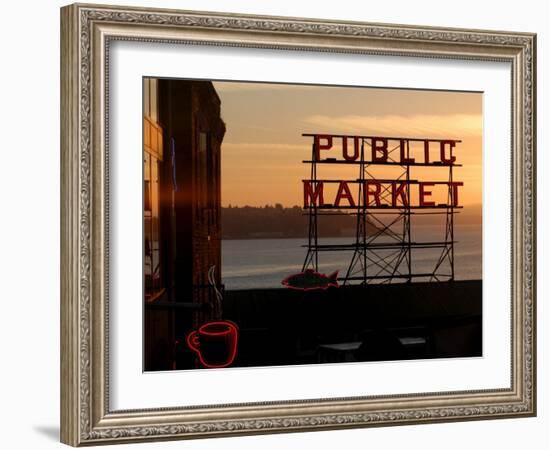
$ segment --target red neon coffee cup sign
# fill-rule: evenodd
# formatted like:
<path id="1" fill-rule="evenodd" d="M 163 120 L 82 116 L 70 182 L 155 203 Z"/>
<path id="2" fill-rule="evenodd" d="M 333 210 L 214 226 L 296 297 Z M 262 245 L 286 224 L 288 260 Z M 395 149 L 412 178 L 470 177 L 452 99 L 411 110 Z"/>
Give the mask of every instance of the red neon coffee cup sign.
<path id="1" fill-rule="evenodd" d="M 237 325 L 230 321 L 218 321 L 206 323 L 197 330 L 191 332 L 187 337 L 187 344 L 190 349 L 196 353 L 202 365 L 207 368 L 219 368 L 226 367 L 232 364 L 237 354 L 238 334 L 238 329 Z"/>

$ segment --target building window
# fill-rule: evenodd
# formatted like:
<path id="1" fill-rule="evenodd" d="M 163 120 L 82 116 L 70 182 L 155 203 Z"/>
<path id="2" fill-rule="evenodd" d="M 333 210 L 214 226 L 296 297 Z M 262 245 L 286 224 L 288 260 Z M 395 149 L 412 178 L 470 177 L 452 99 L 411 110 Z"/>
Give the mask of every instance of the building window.
<path id="1" fill-rule="evenodd" d="M 160 241 L 160 178 L 163 150 L 162 128 L 158 122 L 158 105 L 157 80 L 145 78 L 143 92 L 144 98 L 143 105 L 144 127 L 143 125 L 144 139 L 143 167 L 144 175 L 143 200 L 144 234 L 144 260 L 145 300 L 152 300 L 158 297 L 163 291 Z"/>
<path id="2" fill-rule="evenodd" d="M 144 97 L 143 101 L 144 111 L 144 116 L 149 118 L 153 123 L 158 123 L 158 80 L 153 78 L 144 78 Z"/>
<path id="3" fill-rule="evenodd" d="M 199 179 L 200 203 L 204 212 L 204 220 L 208 228 L 209 235 L 212 227 L 215 225 L 215 213 L 217 202 L 217 188 L 218 184 L 216 175 L 217 167 L 215 164 L 215 155 L 213 154 L 212 137 L 211 133 L 202 131 L 199 134 L 199 171 L 198 169 Z"/>

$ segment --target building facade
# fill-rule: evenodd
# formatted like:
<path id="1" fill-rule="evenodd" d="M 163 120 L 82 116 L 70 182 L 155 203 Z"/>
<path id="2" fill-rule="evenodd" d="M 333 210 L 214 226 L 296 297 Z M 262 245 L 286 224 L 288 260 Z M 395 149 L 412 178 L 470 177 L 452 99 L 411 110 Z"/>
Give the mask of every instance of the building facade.
<path id="1" fill-rule="evenodd" d="M 225 125 L 220 115 L 221 102 L 211 82 L 144 78 L 144 290 L 145 312 L 145 370 L 164 370 L 178 368 L 190 368 L 195 361 L 182 345 L 188 332 L 206 322 L 221 318 L 222 312 L 214 288 L 221 289 L 221 145 L 225 132 Z M 209 270 L 214 277 L 209 280 Z"/>

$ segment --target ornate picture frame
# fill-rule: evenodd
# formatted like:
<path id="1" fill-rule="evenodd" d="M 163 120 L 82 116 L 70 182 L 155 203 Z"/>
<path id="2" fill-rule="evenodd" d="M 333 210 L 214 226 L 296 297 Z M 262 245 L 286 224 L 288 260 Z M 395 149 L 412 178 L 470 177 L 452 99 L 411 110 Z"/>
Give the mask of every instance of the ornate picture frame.
<path id="1" fill-rule="evenodd" d="M 61 408 L 61 441 L 72 446 L 284 432 L 291 432 L 375 426 L 534 416 L 536 412 L 536 282 L 535 253 L 536 219 L 535 204 L 536 94 L 536 34 L 440 28 L 229 14 L 75 4 L 61 8 Z M 109 79 L 110 47 L 114 41 L 154 42 L 162 44 L 181 44 L 343 54 L 399 56 L 470 61 L 493 61 L 509 63 L 511 68 L 511 217 L 511 329 L 510 386 L 506 388 L 321 399 L 245 402 L 230 404 L 114 410 L 110 406 L 109 365 L 109 228 Z"/>

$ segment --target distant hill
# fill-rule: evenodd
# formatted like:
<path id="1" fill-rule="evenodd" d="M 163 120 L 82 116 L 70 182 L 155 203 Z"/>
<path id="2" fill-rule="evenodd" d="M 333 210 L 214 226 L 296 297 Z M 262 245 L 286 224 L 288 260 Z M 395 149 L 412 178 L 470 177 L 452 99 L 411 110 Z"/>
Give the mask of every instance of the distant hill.
<path id="1" fill-rule="evenodd" d="M 308 215 L 298 206 L 286 208 L 279 204 L 256 207 L 245 206 L 241 207 L 222 207 L 222 239 L 296 238 L 305 238 L 308 234 Z M 348 214 L 339 214 L 337 215 L 324 215 L 319 217 L 318 224 L 319 237 L 354 237 L 356 228 L 356 217 Z M 473 205 L 463 209 L 455 218 L 455 225 L 481 223 L 481 205 Z M 444 225 L 445 215 L 427 215 L 423 216 L 415 215 L 413 226 L 436 224 Z M 377 228 L 373 223 L 368 223 L 368 233 L 376 232 Z"/>
<path id="2" fill-rule="evenodd" d="M 222 207 L 222 239 L 250 239 L 273 238 L 302 238 L 308 236 L 308 215 L 298 206 L 286 208 L 279 204 L 274 206 L 268 205 L 264 207 Z M 353 215 L 343 214 L 339 215 L 321 216 L 318 221 L 318 232 L 320 237 L 326 237 L 355 236 L 356 219 Z M 372 230 L 376 229 L 374 225 L 370 225 Z"/>

